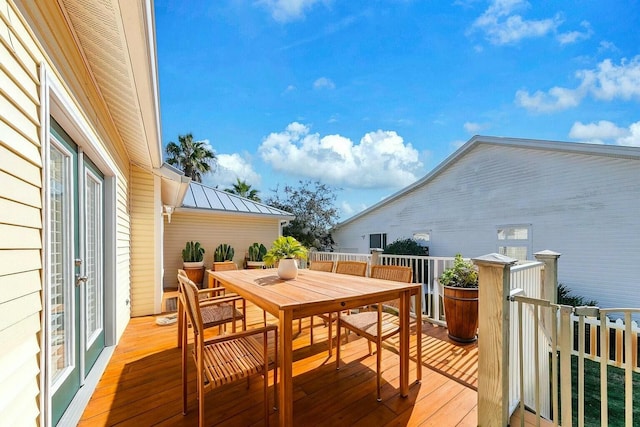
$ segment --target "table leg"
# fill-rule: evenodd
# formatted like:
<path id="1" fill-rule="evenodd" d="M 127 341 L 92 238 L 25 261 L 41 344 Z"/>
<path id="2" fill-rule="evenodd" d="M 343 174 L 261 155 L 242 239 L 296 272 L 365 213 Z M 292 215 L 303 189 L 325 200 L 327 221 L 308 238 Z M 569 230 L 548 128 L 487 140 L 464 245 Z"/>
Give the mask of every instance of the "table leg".
<path id="1" fill-rule="evenodd" d="M 292 327 L 293 319 L 291 311 L 281 310 L 279 313 L 279 328 L 280 366 L 279 397 L 280 401 L 279 410 L 279 423 L 280 427 L 293 426 L 293 401 L 292 370 L 292 339 L 293 341 Z"/>
<path id="2" fill-rule="evenodd" d="M 407 397 L 409 393 L 409 383 L 408 376 L 409 371 L 410 347 L 409 342 L 410 330 L 410 317 L 409 313 L 410 309 L 410 291 L 404 291 L 400 300 L 400 320 L 401 324 L 400 339 L 400 381 L 401 397 Z"/>

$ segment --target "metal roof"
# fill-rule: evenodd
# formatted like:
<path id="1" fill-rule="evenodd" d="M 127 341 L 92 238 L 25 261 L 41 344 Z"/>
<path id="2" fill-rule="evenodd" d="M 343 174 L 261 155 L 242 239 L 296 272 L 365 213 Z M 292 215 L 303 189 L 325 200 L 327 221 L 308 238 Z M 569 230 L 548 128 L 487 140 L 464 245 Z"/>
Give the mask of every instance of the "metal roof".
<path id="1" fill-rule="evenodd" d="M 197 209 L 231 213 L 235 212 L 239 213 L 282 217 L 286 219 L 293 219 L 295 216 L 290 213 L 255 201 L 192 181 L 190 184 L 183 201 L 182 208 Z"/>

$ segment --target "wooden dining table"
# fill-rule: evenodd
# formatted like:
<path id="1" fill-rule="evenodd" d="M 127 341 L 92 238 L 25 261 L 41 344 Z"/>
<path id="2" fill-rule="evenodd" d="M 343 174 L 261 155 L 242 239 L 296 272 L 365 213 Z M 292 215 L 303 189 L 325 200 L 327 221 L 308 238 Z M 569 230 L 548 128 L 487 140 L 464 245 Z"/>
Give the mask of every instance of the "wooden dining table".
<path id="1" fill-rule="evenodd" d="M 279 395 L 279 426 L 293 426 L 293 320 L 320 314 L 345 310 L 396 299 L 400 300 L 399 312 L 400 332 L 399 344 L 400 368 L 400 395 L 406 397 L 409 392 L 410 325 L 411 295 L 419 295 L 422 285 L 303 269 L 299 270 L 297 278 L 289 280 L 279 279 L 276 269 L 250 269 L 244 270 L 214 272 L 210 273 L 228 290 L 236 293 L 279 319 L 279 358 L 280 364 Z M 416 382 L 421 381 L 421 321 L 417 321 L 416 355 L 417 361 L 416 374 Z M 421 313 L 421 297 L 415 297 L 415 313 Z"/>

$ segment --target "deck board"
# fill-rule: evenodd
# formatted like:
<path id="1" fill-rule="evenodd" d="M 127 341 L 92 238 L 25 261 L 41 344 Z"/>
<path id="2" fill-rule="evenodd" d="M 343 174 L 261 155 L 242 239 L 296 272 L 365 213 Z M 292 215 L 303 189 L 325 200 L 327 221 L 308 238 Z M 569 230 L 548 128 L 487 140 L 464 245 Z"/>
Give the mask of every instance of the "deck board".
<path id="1" fill-rule="evenodd" d="M 341 351 L 342 364 L 340 370 L 335 370 L 335 355 L 329 359 L 327 352 L 327 328 L 315 321 L 313 346 L 309 345 L 309 319 L 304 319 L 302 331 L 298 334 L 294 325 L 294 425 L 308 426 L 315 425 L 477 425 L 477 346 L 473 344 L 461 346 L 447 339 L 446 329 L 425 324 L 423 335 L 423 381 L 419 384 L 413 384 L 415 377 L 414 356 L 410 365 L 410 390 L 408 398 L 399 397 L 399 359 L 397 355 L 397 342 L 391 340 L 383 348 L 383 373 L 382 402 L 376 402 L 375 371 L 375 355 L 369 355 L 366 341 L 350 333 Z M 153 316 L 132 318 L 80 421 L 80 426 L 145 425 L 174 426 L 191 426 L 197 424 L 197 410 L 195 372 L 190 366 L 188 390 L 189 412 L 182 416 L 180 366 L 180 350 L 176 347 L 177 325 L 157 326 Z M 262 426 L 262 378 L 256 376 L 249 384 L 242 382 L 222 387 L 206 395 L 207 402 L 206 417 L 212 425 Z M 248 309 L 248 324 L 255 325 L 262 323 L 262 311 L 250 305 Z M 277 413 L 271 411 L 270 425 L 278 425 Z M 269 322 L 277 322 L 270 315 Z"/>

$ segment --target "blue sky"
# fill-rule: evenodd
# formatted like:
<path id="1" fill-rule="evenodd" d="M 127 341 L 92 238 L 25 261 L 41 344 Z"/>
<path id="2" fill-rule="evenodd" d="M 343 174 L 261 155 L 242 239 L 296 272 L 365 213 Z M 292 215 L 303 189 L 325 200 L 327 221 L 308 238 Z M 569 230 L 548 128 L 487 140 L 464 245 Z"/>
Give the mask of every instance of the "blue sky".
<path id="1" fill-rule="evenodd" d="M 188 132 L 210 144 L 219 159 L 219 172 L 204 179 L 205 184 L 226 188 L 238 178 L 245 180 L 264 198 L 272 194 L 272 189 L 311 178 L 343 190 L 337 193 L 341 219 L 345 219 L 421 178 L 475 134 L 524 138 L 640 146 L 640 4 L 636 1 L 501 1 L 460 0 L 448 2 L 420 0 L 155 0 L 163 145 Z"/>

